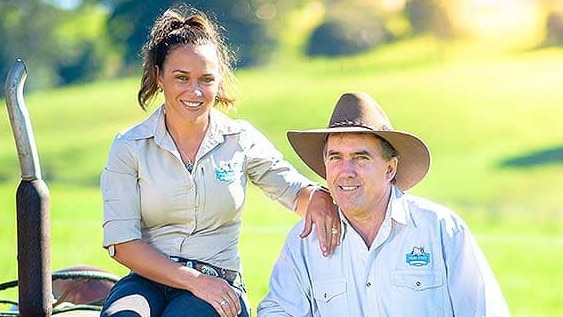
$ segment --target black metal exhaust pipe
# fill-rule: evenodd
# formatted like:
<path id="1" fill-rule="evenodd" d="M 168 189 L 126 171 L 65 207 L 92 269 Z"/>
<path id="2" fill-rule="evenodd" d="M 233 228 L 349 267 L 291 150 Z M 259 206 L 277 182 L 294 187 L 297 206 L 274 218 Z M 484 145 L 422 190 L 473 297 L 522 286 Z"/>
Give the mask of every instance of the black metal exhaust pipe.
<path id="1" fill-rule="evenodd" d="M 50 253 L 50 215 L 49 192 L 46 183 L 42 180 L 37 149 L 28 111 L 23 96 L 24 83 L 27 77 L 27 70 L 22 60 L 17 59 L 13 64 L 9 72 L 5 83 L 6 103 L 18 154 L 21 171 L 21 181 L 16 192 L 18 260 L 18 297 L 19 315 L 23 317 L 35 317 L 52 316 L 52 287 Z"/>

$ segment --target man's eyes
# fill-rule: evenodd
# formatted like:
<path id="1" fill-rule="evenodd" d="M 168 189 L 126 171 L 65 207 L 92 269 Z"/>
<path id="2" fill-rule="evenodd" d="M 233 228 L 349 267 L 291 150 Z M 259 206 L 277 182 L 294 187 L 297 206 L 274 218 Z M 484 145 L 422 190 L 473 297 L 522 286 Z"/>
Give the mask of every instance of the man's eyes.
<path id="1" fill-rule="evenodd" d="M 371 159 L 370 156 L 366 155 L 356 155 L 358 156 L 353 156 L 351 159 L 355 161 L 368 161 Z M 328 158 L 329 161 L 334 161 L 341 160 L 342 158 L 341 156 L 333 155 L 329 155 Z"/>
<path id="2" fill-rule="evenodd" d="M 329 161 L 334 161 L 339 159 L 341 157 L 334 155 L 329 155 L 328 158 Z"/>

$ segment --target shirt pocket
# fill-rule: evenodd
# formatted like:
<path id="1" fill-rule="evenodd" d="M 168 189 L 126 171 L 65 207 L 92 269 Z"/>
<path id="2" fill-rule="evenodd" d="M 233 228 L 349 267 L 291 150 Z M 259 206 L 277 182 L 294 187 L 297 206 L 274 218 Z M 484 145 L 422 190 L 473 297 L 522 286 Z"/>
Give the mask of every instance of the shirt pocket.
<path id="1" fill-rule="evenodd" d="M 447 293 L 442 272 L 431 270 L 425 270 L 423 271 L 397 271 L 391 272 L 390 283 L 392 288 L 387 293 L 390 298 L 383 306 L 388 305 L 386 308 L 393 312 L 392 316 L 403 316 L 412 315 L 413 310 L 417 312 L 417 316 L 434 316 L 432 317 L 444 316 L 445 307 L 444 304 Z"/>
<path id="2" fill-rule="evenodd" d="M 347 290 L 346 279 L 332 279 L 330 280 L 325 280 L 313 282 L 313 297 L 322 316 L 348 316 L 348 311 L 347 298 L 346 294 Z"/>
<path id="3" fill-rule="evenodd" d="M 438 288 L 442 286 L 443 282 L 441 273 L 437 271 L 396 271 L 391 273 L 391 285 L 406 287 L 416 291 L 425 291 L 423 290 Z"/>

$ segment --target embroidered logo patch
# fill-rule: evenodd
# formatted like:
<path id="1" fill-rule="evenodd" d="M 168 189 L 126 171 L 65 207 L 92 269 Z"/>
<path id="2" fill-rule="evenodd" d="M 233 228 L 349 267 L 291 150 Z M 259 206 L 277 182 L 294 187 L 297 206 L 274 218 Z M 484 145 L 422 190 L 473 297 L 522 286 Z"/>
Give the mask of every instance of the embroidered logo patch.
<path id="1" fill-rule="evenodd" d="M 232 170 L 215 170 L 215 173 L 216 179 L 222 182 L 226 182 L 229 183 L 233 181 L 234 179 L 234 171 Z"/>
<path id="2" fill-rule="evenodd" d="M 426 253 L 423 246 L 417 246 L 413 247 L 412 251 L 406 254 L 406 263 L 412 266 L 421 266 L 428 265 L 430 262 L 430 253 Z"/>
<path id="3" fill-rule="evenodd" d="M 229 183 L 233 182 L 236 178 L 237 173 L 237 166 L 240 164 L 228 162 L 221 162 L 215 169 L 215 176 L 217 180 L 222 182 Z"/>

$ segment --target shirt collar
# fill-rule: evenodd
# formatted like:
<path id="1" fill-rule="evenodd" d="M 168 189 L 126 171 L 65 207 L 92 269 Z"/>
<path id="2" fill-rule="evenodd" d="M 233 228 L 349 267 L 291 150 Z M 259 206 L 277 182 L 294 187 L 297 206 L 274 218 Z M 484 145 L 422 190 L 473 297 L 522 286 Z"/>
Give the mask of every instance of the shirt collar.
<path id="1" fill-rule="evenodd" d="M 399 188 L 394 185 L 392 187 L 390 199 L 387 210 L 387 214 L 390 214 L 392 220 L 397 223 L 404 225 L 407 225 L 407 210 L 403 207 L 402 198 L 404 194 Z"/>
<path id="2" fill-rule="evenodd" d="M 401 197 L 402 198 L 404 194 L 400 189 L 393 185 L 391 190 L 390 197 L 384 221 L 385 224 L 392 220 L 396 223 L 403 225 L 407 225 L 407 210 L 403 206 Z M 339 208 L 338 207 L 339 214 L 341 221 L 342 233 L 340 239 L 341 243 L 347 231 L 350 224 Z"/>
<path id="3" fill-rule="evenodd" d="M 225 136 L 234 134 L 238 134 L 242 131 L 238 124 L 233 124 L 233 119 L 232 119 L 222 112 L 215 108 L 210 110 L 210 125 L 200 149 L 202 155 L 213 149 L 217 145 L 224 142 Z"/>
<path id="4" fill-rule="evenodd" d="M 165 112 L 164 105 L 161 105 L 145 120 L 131 130 L 131 136 L 135 139 L 143 139 L 154 138 L 157 144 L 172 151 L 176 148 L 166 128 L 165 119 Z M 201 152 L 205 153 L 210 150 L 218 144 L 223 142 L 225 135 L 236 134 L 241 132 L 239 125 L 233 125 L 230 117 L 213 107 L 210 112 L 210 126 L 206 134 L 202 147 Z"/>

